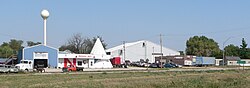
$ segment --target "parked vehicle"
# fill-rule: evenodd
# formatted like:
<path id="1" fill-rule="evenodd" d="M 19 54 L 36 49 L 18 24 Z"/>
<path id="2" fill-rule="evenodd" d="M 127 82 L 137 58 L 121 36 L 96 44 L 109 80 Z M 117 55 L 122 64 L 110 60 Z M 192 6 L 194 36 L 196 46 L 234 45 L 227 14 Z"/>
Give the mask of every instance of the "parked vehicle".
<path id="1" fill-rule="evenodd" d="M 63 72 L 67 72 L 78 71 L 83 71 L 84 68 L 75 66 L 76 65 L 68 65 L 67 67 L 63 67 L 62 70 Z"/>
<path id="2" fill-rule="evenodd" d="M 19 70 L 16 66 L 12 66 L 8 65 L 10 66 L 6 66 L 9 70 L 10 73 L 18 73 L 19 71 Z"/>
<path id="3" fill-rule="evenodd" d="M 196 57 L 195 64 L 197 66 L 203 66 L 214 65 L 215 63 L 215 57 Z"/>
<path id="4" fill-rule="evenodd" d="M 155 63 L 153 63 L 148 66 L 151 68 L 158 68 L 160 66 Z"/>
<path id="5" fill-rule="evenodd" d="M 19 70 L 24 71 L 33 71 L 33 61 L 29 60 L 21 60 L 21 62 L 20 63 L 15 65 Z"/>
<path id="6" fill-rule="evenodd" d="M 163 65 L 165 66 L 163 67 L 168 68 L 181 68 L 183 66 L 181 65 L 180 65 L 172 63 L 168 63 Z"/>
<path id="7" fill-rule="evenodd" d="M 115 57 L 110 59 L 111 63 L 112 64 L 114 68 L 127 68 L 129 64 L 130 65 L 131 64 L 130 61 L 128 61 L 122 62 L 121 58 L 119 57 Z"/>
<path id="8" fill-rule="evenodd" d="M 168 68 L 176 68 L 175 64 L 168 63 L 163 65 L 165 66 L 163 67 Z"/>
<path id="9" fill-rule="evenodd" d="M 4 65 L 0 65 L 0 73 L 9 73 L 10 72 L 8 68 Z"/>

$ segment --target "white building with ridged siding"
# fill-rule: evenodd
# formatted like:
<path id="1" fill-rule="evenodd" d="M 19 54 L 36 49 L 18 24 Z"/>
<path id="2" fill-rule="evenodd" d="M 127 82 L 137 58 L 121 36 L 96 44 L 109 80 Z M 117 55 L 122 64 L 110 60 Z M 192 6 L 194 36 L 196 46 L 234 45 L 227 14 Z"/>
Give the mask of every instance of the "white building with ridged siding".
<path id="1" fill-rule="evenodd" d="M 152 42 L 146 40 L 142 40 L 140 41 L 134 42 L 122 44 L 123 45 L 119 45 L 112 48 L 107 49 L 106 52 L 110 54 L 112 58 L 113 57 L 119 57 L 123 60 L 121 61 L 128 60 L 132 62 L 140 61 L 140 59 L 143 59 L 145 62 L 147 58 L 151 64 L 155 62 L 155 58 L 153 57 L 159 56 L 161 55 L 153 55 L 156 54 L 161 54 L 161 46 Z M 172 49 L 167 48 L 163 46 L 162 48 L 162 52 L 164 56 L 170 56 L 179 55 L 181 54 L 177 51 Z"/>

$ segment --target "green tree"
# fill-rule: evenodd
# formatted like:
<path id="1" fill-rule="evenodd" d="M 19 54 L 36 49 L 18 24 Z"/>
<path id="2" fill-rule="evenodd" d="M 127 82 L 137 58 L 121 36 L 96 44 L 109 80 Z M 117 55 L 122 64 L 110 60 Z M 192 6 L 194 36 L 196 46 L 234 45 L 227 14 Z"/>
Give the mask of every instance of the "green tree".
<path id="1" fill-rule="evenodd" d="M 184 52 L 185 51 L 177 51 L 181 54 L 179 55 L 185 55 Z"/>
<path id="2" fill-rule="evenodd" d="M 239 54 L 242 59 L 246 59 L 250 58 L 250 51 L 247 47 L 248 44 L 246 42 L 244 38 L 242 38 L 242 44 L 240 46 L 240 50 Z"/>
<path id="3" fill-rule="evenodd" d="M 17 54 L 18 50 L 24 48 L 23 45 L 22 47 L 23 42 L 24 41 L 20 40 L 11 39 L 8 45 L 10 45 L 8 46 L 14 50 L 14 54 Z"/>
<path id="4" fill-rule="evenodd" d="M 9 43 L 3 42 L 2 46 L 1 44 L 2 48 L 4 46 L 9 46 Z"/>
<path id="5" fill-rule="evenodd" d="M 225 52 L 225 55 L 228 56 L 239 56 L 240 48 L 239 47 L 232 44 L 229 45 L 224 48 Z"/>
<path id="6" fill-rule="evenodd" d="M 41 44 L 41 42 L 39 42 L 27 41 L 27 46 L 32 46 Z"/>
<path id="7" fill-rule="evenodd" d="M 186 51 L 187 55 L 205 56 L 216 56 L 221 53 L 221 52 L 219 48 L 218 43 L 216 42 L 212 39 L 210 39 L 204 36 L 195 36 L 188 39 L 190 40 L 187 40 L 186 45 Z"/>
<path id="8" fill-rule="evenodd" d="M 14 54 L 14 51 L 11 47 L 7 46 L 1 46 L 0 49 L 0 57 L 5 58 L 7 58 Z"/>

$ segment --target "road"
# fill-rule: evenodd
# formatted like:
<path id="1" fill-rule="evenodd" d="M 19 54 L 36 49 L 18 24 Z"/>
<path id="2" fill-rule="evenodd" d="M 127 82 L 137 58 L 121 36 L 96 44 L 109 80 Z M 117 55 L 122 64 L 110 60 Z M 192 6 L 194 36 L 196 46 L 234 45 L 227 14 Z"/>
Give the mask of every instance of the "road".
<path id="1" fill-rule="evenodd" d="M 73 74 L 78 73 L 76 74 L 87 73 L 101 73 L 105 72 L 110 73 L 114 73 L 131 72 L 160 72 L 177 71 L 210 71 L 227 70 L 243 70 L 243 67 L 191 67 L 175 68 L 150 68 L 134 67 L 130 67 L 128 68 L 120 68 L 104 69 L 84 69 L 83 72 L 70 72 Z M 46 73 L 63 73 L 61 69 L 51 69 L 47 68 L 46 71 Z M 250 67 L 244 67 L 244 69 L 250 69 Z"/>
<path id="2" fill-rule="evenodd" d="M 120 68 L 104 69 L 84 69 L 82 73 L 82 71 L 80 72 L 65 72 L 63 73 L 62 70 L 63 69 L 56 69 L 48 68 L 44 69 L 47 71 L 44 73 L 34 73 L 18 74 L 1 74 L 0 76 L 7 75 L 19 76 L 20 74 L 20 76 L 25 75 L 43 75 L 56 74 L 87 74 L 104 73 L 116 73 L 133 72 L 176 72 L 181 71 L 179 72 L 184 71 L 212 71 L 229 70 L 243 70 L 243 68 L 244 67 L 190 67 L 174 68 L 150 68 L 134 67 L 131 67 L 127 68 Z M 244 69 L 250 69 L 250 67 L 245 67 Z"/>

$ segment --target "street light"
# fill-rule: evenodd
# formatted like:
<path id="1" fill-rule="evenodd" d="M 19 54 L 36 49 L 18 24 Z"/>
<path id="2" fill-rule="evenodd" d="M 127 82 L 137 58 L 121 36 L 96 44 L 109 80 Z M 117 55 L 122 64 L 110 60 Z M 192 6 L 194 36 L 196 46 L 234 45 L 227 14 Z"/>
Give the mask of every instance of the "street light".
<path id="1" fill-rule="evenodd" d="M 227 37 L 226 41 L 223 42 L 223 67 L 225 64 L 225 44 L 229 39 L 234 38 L 232 36 L 228 38 Z"/>
<path id="2" fill-rule="evenodd" d="M 41 13 L 41 17 L 43 18 L 44 24 L 44 44 L 46 47 L 46 23 L 48 16 L 49 18 L 49 14 L 48 10 L 42 10 Z"/>

